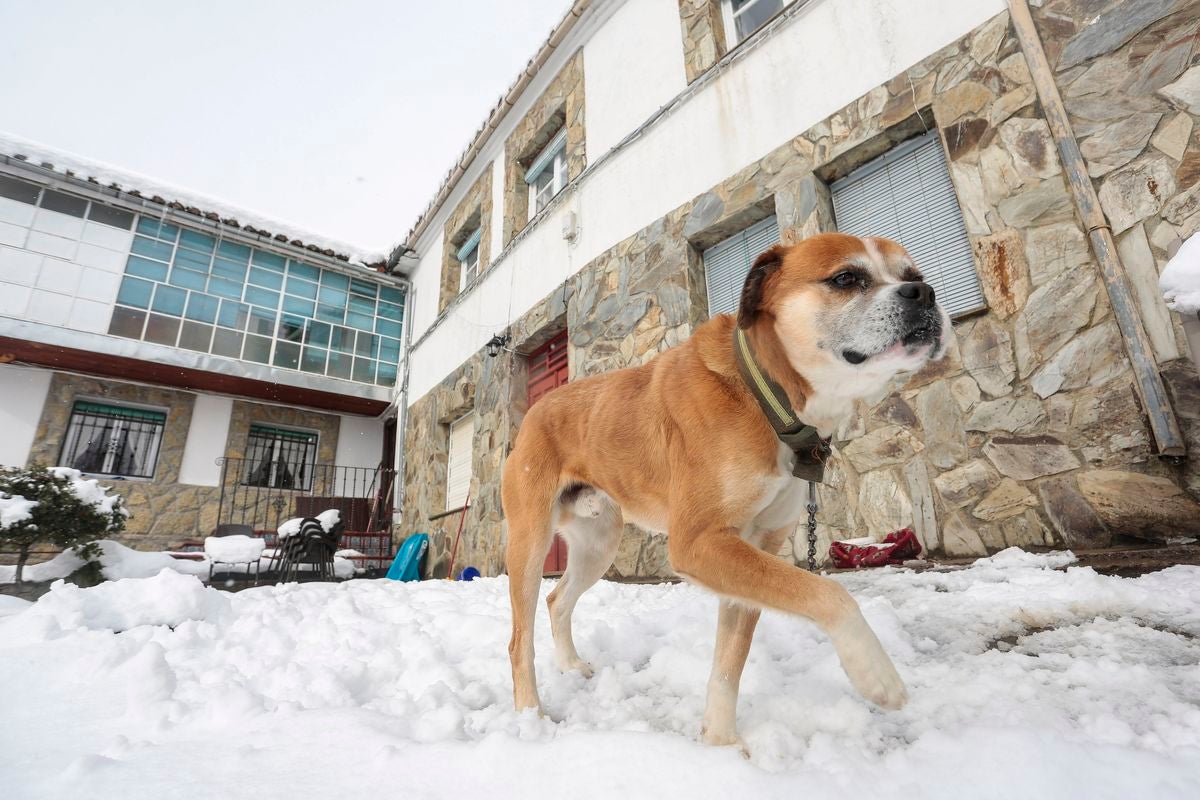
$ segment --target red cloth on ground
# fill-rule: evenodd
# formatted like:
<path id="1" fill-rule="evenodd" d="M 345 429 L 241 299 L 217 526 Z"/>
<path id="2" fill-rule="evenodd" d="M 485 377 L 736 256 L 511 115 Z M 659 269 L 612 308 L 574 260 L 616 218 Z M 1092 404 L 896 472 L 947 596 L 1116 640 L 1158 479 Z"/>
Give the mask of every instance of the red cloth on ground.
<path id="1" fill-rule="evenodd" d="M 829 553 L 834 565 L 839 568 L 874 567 L 900 563 L 917 557 L 921 552 L 922 548 L 913 530 L 908 527 L 888 534 L 882 543 L 871 545 L 854 545 L 836 541 L 831 544 Z"/>

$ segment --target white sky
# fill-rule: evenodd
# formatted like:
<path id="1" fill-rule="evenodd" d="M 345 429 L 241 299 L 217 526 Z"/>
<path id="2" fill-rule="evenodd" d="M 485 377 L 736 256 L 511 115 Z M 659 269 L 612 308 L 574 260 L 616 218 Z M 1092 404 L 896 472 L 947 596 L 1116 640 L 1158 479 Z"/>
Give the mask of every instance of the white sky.
<path id="1" fill-rule="evenodd" d="M 486 115 L 569 6 L 569 0 L 472 1 L 304 0 L 205 0 L 201 2 L 130 0 L 0 0 L 0 130 L 207 194 L 330 237 L 381 250 L 401 240 Z"/>

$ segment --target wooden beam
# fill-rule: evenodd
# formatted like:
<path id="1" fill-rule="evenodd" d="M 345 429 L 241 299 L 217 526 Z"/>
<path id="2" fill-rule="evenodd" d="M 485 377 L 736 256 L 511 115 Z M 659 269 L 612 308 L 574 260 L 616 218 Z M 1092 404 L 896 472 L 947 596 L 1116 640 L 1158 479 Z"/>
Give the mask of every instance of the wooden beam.
<path id="1" fill-rule="evenodd" d="M 0 336 L 0 352 L 11 361 L 100 377 L 229 395 L 254 400 L 342 413 L 377 417 L 389 407 L 387 401 L 268 382 L 232 374 L 218 373 L 142 360 Z"/>

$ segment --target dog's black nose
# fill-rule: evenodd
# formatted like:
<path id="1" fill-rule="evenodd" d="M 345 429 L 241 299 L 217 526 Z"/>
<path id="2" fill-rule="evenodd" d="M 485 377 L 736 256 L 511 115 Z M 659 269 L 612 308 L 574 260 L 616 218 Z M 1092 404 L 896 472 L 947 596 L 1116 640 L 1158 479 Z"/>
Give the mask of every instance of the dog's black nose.
<path id="1" fill-rule="evenodd" d="M 903 298 L 916 301 L 919 305 L 933 305 L 935 297 L 934 289 L 928 283 L 918 281 L 901 284 L 898 289 L 898 294 Z"/>

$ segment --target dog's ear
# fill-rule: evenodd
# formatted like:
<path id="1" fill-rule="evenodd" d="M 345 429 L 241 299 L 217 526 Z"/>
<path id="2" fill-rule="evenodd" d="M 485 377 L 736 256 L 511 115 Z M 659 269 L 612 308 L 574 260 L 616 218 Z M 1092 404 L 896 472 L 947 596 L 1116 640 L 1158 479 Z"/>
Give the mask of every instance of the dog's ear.
<path id="1" fill-rule="evenodd" d="M 776 245 L 757 256 L 744 282 L 740 300 L 737 323 L 740 328 L 747 329 L 753 325 L 759 313 L 766 280 L 782 266 L 784 248 L 780 245 Z"/>

